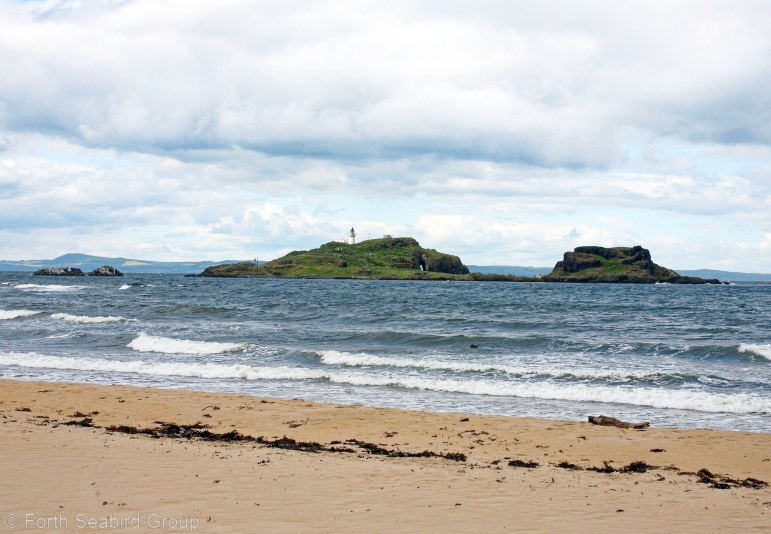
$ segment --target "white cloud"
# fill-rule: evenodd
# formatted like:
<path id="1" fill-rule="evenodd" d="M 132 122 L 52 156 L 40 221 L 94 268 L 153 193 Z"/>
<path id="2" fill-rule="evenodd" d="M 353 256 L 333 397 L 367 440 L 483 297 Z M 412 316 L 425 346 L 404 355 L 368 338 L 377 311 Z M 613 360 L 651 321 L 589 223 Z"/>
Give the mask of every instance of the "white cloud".
<path id="1" fill-rule="evenodd" d="M 51 256 L 65 247 L 176 259 L 262 256 L 339 239 L 352 224 L 364 235 L 412 233 L 427 245 L 459 254 L 466 262 L 553 264 L 565 250 L 584 243 L 659 246 L 663 259 L 710 266 L 735 261 L 747 269 L 768 270 L 771 187 L 771 70 L 770 3 L 748 0 L 740 8 L 721 1 L 666 2 L 550 1 L 527 5 L 493 0 L 471 4 L 456 1 L 372 2 L 333 1 L 189 3 L 181 0 L 151 1 L 0 0 L 0 220 L 4 229 L 0 257 Z"/>

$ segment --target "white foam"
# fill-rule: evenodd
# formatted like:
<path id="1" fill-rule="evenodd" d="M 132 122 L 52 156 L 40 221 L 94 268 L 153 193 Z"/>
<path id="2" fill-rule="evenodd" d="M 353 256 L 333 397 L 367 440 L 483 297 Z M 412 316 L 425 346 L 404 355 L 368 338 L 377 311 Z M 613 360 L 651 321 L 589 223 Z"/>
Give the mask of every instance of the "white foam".
<path id="1" fill-rule="evenodd" d="M 0 310 L 0 320 L 15 319 L 15 318 L 33 316 L 42 313 L 41 311 L 27 310 Z"/>
<path id="2" fill-rule="evenodd" d="M 18 289 L 42 292 L 57 292 L 76 291 L 85 288 L 85 286 L 71 285 L 73 286 L 61 285 L 51 285 L 29 284 L 21 284 L 14 286 L 17 290 Z"/>
<path id="3" fill-rule="evenodd" d="M 56 313 L 51 315 L 51 318 L 57 320 L 61 320 L 69 322 L 84 324 L 107 323 L 125 321 L 128 319 L 118 316 L 119 317 L 111 316 L 98 316 L 94 317 L 88 316 L 78 316 L 62 313 Z"/>
<path id="4" fill-rule="evenodd" d="M 155 362 L 139 360 L 129 361 L 53 356 L 34 353 L 0 353 L 0 364 L 17 366 L 21 367 L 118 373 L 133 373 L 145 375 L 191 377 L 215 379 L 278 380 L 297 380 L 326 378 L 325 372 L 284 366 L 274 367 L 255 367 L 238 364 L 230 365 L 210 363 L 166 362 Z"/>
<path id="5" fill-rule="evenodd" d="M 126 346 L 140 352 L 151 352 L 171 354 L 188 354 L 199 355 L 214 354 L 244 350 L 247 344 L 200 341 L 168 338 L 150 335 L 143 332 Z"/>
<path id="6" fill-rule="evenodd" d="M 13 353 L 0 353 L 0 365 L 12 365 L 20 367 L 137 374 L 174 377 L 192 377 L 216 379 L 273 380 L 327 380 L 334 383 L 362 386 L 387 386 L 399 388 L 493 396 L 502 396 L 583 402 L 609 403 L 706 412 L 771 414 L 771 398 L 743 393 L 732 394 L 710 393 L 702 390 L 618 387 L 580 384 L 567 384 L 551 381 L 520 382 L 515 381 L 434 379 L 416 376 L 404 376 L 382 373 L 377 374 L 357 371 L 332 371 L 282 366 L 278 367 L 256 367 L 239 364 L 225 364 L 180 362 L 126 361 L 41 355 L 36 353 Z"/>
<path id="7" fill-rule="evenodd" d="M 128 284 L 124 284 L 118 289 L 120 290 L 124 290 L 128 289 L 133 286 Z"/>
<path id="8" fill-rule="evenodd" d="M 755 354 L 767 359 L 771 360 L 771 344 L 760 345 L 758 344 L 741 344 L 739 347 L 738 352 Z"/>
<path id="9" fill-rule="evenodd" d="M 623 404 L 669 409 L 677 409 L 707 412 L 748 413 L 771 414 L 771 399 L 750 394 L 715 394 L 697 390 L 669 390 L 653 388 L 641 388 L 602 386 L 593 386 L 581 384 L 563 384 L 551 382 L 502 382 L 485 380 L 465 381 L 417 377 L 381 376 L 347 373 L 334 373 L 329 377 L 330 381 L 362 386 L 387 386 L 478 395 L 502 396 L 583 402 L 591 402 Z"/>
<path id="10" fill-rule="evenodd" d="M 318 351 L 322 363 L 330 365 L 341 365 L 355 367 L 364 367 L 371 366 L 424 369 L 458 372 L 503 373 L 519 377 L 548 376 L 557 378 L 604 379 L 624 380 L 635 379 L 653 379 L 658 378 L 664 373 L 675 375 L 675 372 L 618 369 L 568 368 L 542 367 L 522 367 L 484 363 L 472 363 L 406 358 L 385 357 L 362 353 L 355 354 L 331 350 Z"/>

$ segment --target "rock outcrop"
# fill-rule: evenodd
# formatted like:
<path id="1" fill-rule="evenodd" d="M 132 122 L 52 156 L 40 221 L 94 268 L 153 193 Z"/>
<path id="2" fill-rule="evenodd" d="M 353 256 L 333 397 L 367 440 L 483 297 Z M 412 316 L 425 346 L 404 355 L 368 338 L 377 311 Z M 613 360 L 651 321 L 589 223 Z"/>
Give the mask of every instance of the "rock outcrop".
<path id="1" fill-rule="evenodd" d="M 46 268 L 40 269 L 34 272 L 33 275 L 50 276 L 86 276 L 81 269 L 72 267 L 53 267 L 51 268 Z"/>
<path id="2" fill-rule="evenodd" d="M 657 265 L 652 261 L 650 251 L 638 245 L 633 247 L 620 247 L 608 248 L 596 246 L 584 246 L 575 248 L 573 252 L 565 252 L 563 259 L 556 264 L 552 272 L 543 279 L 548 282 L 587 282 L 610 283 L 634 283 L 719 284 L 719 280 L 707 280 L 695 277 L 680 276 L 676 271 Z"/>
<path id="3" fill-rule="evenodd" d="M 90 272 L 88 276 L 105 276 L 120 277 L 124 274 L 116 268 L 112 266 L 108 265 L 104 265 Z"/>

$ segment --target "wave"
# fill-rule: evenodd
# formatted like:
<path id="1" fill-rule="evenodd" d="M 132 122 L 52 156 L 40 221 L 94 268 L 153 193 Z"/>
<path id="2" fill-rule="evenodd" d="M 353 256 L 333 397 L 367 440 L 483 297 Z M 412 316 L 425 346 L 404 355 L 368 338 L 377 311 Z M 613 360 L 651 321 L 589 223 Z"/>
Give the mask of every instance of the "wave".
<path id="1" fill-rule="evenodd" d="M 758 344 L 741 344 L 738 349 L 740 353 L 748 353 L 760 356 L 766 359 L 771 360 L 771 344 L 760 345 Z"/>
<path id="2" fill-rule="evenodd" d="M 505 335 L 488 336 L 480 335 L 452 334 L 442 334 L 422 332 L 401 331 L 385 330 L 387 331 L 363 332 L 348 337 L 349 341 L 363 337 L 369 341 L 401 345 L 406 344 L 418 346 L 433 347 L 467 345 L 471 343 L 486 344 L 491 344 L 503 340 L 510 339 Z"/>
<path id="3" fill-rule="evenodd" d="M 727 394 L 688 389 L 671 390 L 647 387 L 601 386 L 581 384 L 567 384 L 554 381 L 525 382 L 484 380 L 435 379 L 413 376 L 402 376 L 351 371 L 335 371 L 282 366 L 276 367 L 256 367 L 240 364 L 228 364 L 176 362 L 126 361 L 41 355 L 36 353 L 0 353 L 0 364 L 36 368 L 137 374 L 176 377 L 259 380 L 324 380 L 334 383 L 358 386 L 376 386 L 489 396 L 500 396 L 581 402 L 609 403 L 717 413 L 755 414 L 771 414 L 771 399 L 761 396 L 743 393 Z"/>
<path id="4" fill-rule="evenodd" d="M 247 344 L 200 341 L 190 340 L 183 340 L 150 335 L 146 333 L 142 332 L 139 336 L 130 342 L 127 346 L 139 352 L 151 352 L 171 354 L 184 354 L 203 355 L 237 351 L 246 349 Z"/>
<path id="5" fill-rule="evenodd" d="M 124 284 L 119 287 L 119 290 L 126 290 L 132 288 L 153 287 L 155 287 L 151 284 L 147 284 L 138 282 L 133 282 L 128 284 Z"/>
<path id="6" fill-rule="evenodd" d="M 477 395 L 501 396 L 582 402 L 591 402 L 647 406 L 655 408 L 727 413 L 750 413 L 771 414 L 771 399 L 749 394 L 730 394 L 710 393 L 698 390 L 669 390 L 657 388 L 638 388 L 615 386 L 599 386 L 580 384 L 567 384 L 555 382 L 536 382 L 516 383 L 485 380 L 463 381 L 448 379 L 433 379 L 418 377 L 382 377 L 363 374 L 359 375 L 346 373 L 341 375 L 331 375 L 330 381 L 362 386 L 385 386 Z"/>
<path id="7" fill-rule="evenodd" d="M 127 321 L 125 317 L 103 316 L 92 317 L 90 316 L 78 316 L 62 313 L 56 313 L 51 315 L 51 318 L 64 321 L 83 324 L 106 323 L 125 321 Z"/>
<path id="8" fill-rule="evenodd" d="M 220 379 L 273 380 L 287 380 L 319 379 L 325 377 L 324 372 L 284 366 L 274 367 L 253 367 L 239 364 L 229 365 L 211 363 L 157 362 L 139 360 L 127 361 L 42 355 L 37 353 L 0 353 L 0 364 L 29 368 L 37 368 L 118 373 L 130 373 L 159 376 Z"/>
<path id="9" fill-rule="evenodd" d="M 317 353 L 318 358 L 322 363 L 330 365 L 341 365 L 353 367 L 366 367 L 370 366 L 423 369 L 464 373 L 465 372 L 508 374 L 520 378 L 542 377 L 563 378 L 622 380 L 660 380 L 664 378 L 683 379 L 687 376 L 673 372 L 653 372 L 641 370 L 617 369 L 571 369 L 522 367 L 484 363 L 476 363 L 454 362 L 405 358 L 384 357 L 362 353 L 357 354 L 341 352 L 332 350 L 324 350 Z"/>
<path id="10" fill-rule="evenodd" d="M 15 319 L 15 318 L 26 317 L 44 313 L 40 311 L 28 310 L 0 310 L 0 320 Z"/>
<path id="11" fill-rule="evenodd" d="M 66 285 L 51 285 L 29 284 L 19 284 L 13 287 L 18 289 L 42 292 L 56 292 L 75 291 L 86 288 L 86 286 L 82 286 L 74 285 L 70 286 Z"/>

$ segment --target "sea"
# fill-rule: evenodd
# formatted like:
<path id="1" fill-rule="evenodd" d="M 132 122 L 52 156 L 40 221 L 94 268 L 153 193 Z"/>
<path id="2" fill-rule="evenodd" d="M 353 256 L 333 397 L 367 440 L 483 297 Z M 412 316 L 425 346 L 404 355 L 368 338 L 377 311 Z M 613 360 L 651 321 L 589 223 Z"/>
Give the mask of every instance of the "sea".
<path id="1" fill-rule="evenodd" d="M 282 279 L 234 279 L 187 277 L 177 274 L 129 274 L 121 278 L 35 276 L 28 273 L 0 273 L 0 378 L 138 386 L 235 393 L 258 396 L 434 411 L 533 417 L 585 421 L 589 415 L 607 415 L 630 421 L 649 421 L 653 427 L 708 428 L 771 433 L 771 283 L 737 283 L 729 285 L 656 285 Z"/>

